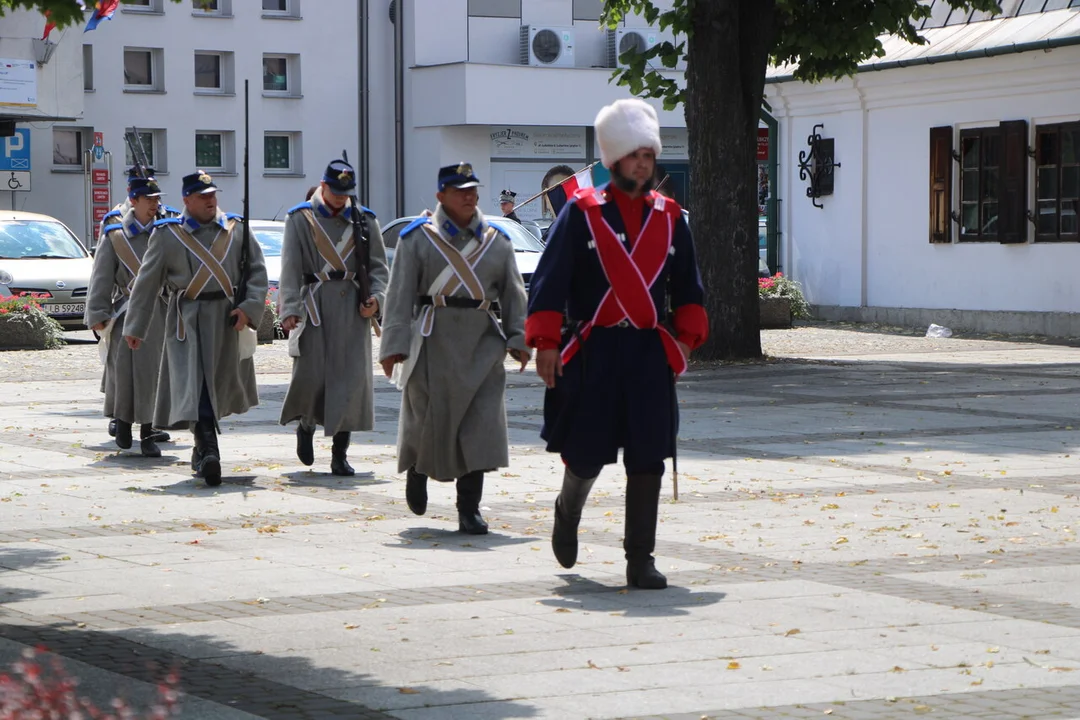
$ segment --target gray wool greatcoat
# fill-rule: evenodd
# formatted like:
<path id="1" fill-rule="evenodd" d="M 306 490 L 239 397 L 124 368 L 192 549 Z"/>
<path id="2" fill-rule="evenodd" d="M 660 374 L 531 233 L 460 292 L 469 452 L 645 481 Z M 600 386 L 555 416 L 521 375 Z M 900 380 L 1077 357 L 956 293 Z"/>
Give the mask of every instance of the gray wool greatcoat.
<path id="1" fill-rule="evenodd" d="M 202 264 L 175 236 L 170 226 L 178 221 L 205 247 L 209 248 L 230 219 L 235 220 L 231 243 L 222 265 L 235 287 L 241 284 L 240 264 L 243 233 L 241 219 L 219 211 L 215 221 L 201 226 L 186 214 L 157 222 L 130 300 L 123 334 L 146 340 L 157 298 L 162 288 L 168 289 L 169 299 L 165 322 L 165 365 L 169 370 L 159 378 L 154 426 L 164 428 L 188 428 L 198 421 L 201 390 L 206 384 L 216 419 L 245 412 L 259 402 L 252 358 L 240 360 L 238 352 L 238 334 L 229 315 L 235 303 L 228 299 L 191 300 L 181 296 Z M 252 236 L 248 242 L 249 269 L 246 293 L 238 306 L 248 317 L 252 327 L 257 327 L 265 310 L 268 282 L 265 263 L 259 243 Z M 217 282 L 211 279 L 204 292 L 222 291 Z"/>
<path id="2" fill-rule="evenodd" d="M 501 320 L 497 322 L 488 312 L 474 308 L 444 307 L 427 309 L 434 315 L 429 336 L 422 332 L 424 308 L 418 304 L 419 296 L 428 295 L 433 284 L 448 263 L 421 226 L 400 236 L 395 253 L 385 311 L 380 360 L 396 355 L 407 356 L 401 383 L 403 391 L 397 441 L 399 473 L 411 467 L 436 480 L 449 481 L 473 471 L 490 471 L 509 464 L 504 361 L 509 349 L 526 351 L 524 329 L 526 294 L 511 240 L 500 232 L 474 268 L 487 299 L 500 304 Z M 460 230 L 450 241 L 460 251 L 486 223 L 479 211 L 468 228 Z M 448 219 L 440 205 L 431 219 L 431 227 L 441 227 Z M 468 297 L 467 291 L 459 287 L 453 295 Z"/>
<path id="3" fill-rule="evenodd" d="M 311 284 L 309 276 L 325 271 L 327 262 L 319 253 L 308 217 L 312 217 L 336 248 L 351 223 L 350 205 L 336 216 L 323 204 L 321 188 L 306 202 L 291 210 L 286 221 L 282 249 L 282 265 L 279 288 L 282 318 L 300 317 L 300 325 L 290 333 L 289 348 L 294 359 L 291 379 L 280 416 L 281 425 L 298 420 L 306 427 L 323 426 L 327 437 L 339 432 L 368 431 L 374 428 L 374 414 L 371 319 L 360 316 L 358 305 L 359 286 L 351 278 Z M 370 293 L 383 308 L 389 273 L 381 231 L 373 213 L 362 207 L 365 216 L 370 256 L 368 271 Z M 344 266 L 355 272 L 357 258 L 365 261 L 363 244 L 359 243 L 354 251 L 344 258 Z"/>
<path id="4" fill-rule="evenodd" d="M 127 345 L 123 336 L 130 287 L 135 277 L 131 270 L 138 270 L 124 247 L 125 243 L 137 262 L 141 263 L 148 248 L 152 223 L 144 228 L 138 222 L 132 209 L 125 215 L 106 227 L 96 250 L 87 299 L 85 321 L 88 327 L 115 319 L 108 331 L 106 363 L 102 390 L 105 394 L 104 416 L 135 424 L 151 424 L 154 419 L 154 405 L 162 361 L 166 304 L 160 299 L 152 305 L 143 347 L 133 352 Z M 113 239 L 121 244 L 123 259 L 117 252 Z"/>

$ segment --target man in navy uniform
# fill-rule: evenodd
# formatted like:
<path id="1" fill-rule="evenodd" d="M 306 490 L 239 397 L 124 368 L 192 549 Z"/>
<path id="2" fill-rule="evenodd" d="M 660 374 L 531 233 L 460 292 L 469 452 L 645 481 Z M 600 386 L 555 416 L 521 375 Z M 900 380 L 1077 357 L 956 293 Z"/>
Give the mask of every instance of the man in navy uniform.
<path id="1" fill-rule="evenodd" d="M 501 191 L 500 196 L 500 209 L 503 214 L 503 216 L 520 224 L 521 220 L 517 215 L 515 211 L 516 193 L 510 190 L 506 189 Z"/>
<path id="2" fill-rule="evenodd" d="M 666 459 L 673 456 L 677 414 L 673 376 L 685 371 L 690 351 L 704 343 L 709 326 L 703 306 L 704 294 L 690 232 L 677 203 L 651 190 L 661 144 L 656 111 L 644 101 L 629 98 L 601 109 L 594 124 L 604 166 L 610 169 L 613 182 L 600 188 L 583 188 L 565 205 L 549 232 L 547 247 L 532 278 L 526 331 L 527 345 L 537 349 L 537 371 L 547 386 L 542 434 L 549 452 L 559 452 L 566 466 L 561 491 L 556 501 L 552 546 L 558 562 L 569 569 L 576 563 L 578 526 L 587 497 L 603 466 L 615 462 L 621 447 L 627 478 L 624 546 L 628 585 L 653 589 L 666 588 L 667 580 L 655 567 L 654 552 L 660 488 Z M 670 306 L 675 312 L 670 326 L 665 315 Z"/>

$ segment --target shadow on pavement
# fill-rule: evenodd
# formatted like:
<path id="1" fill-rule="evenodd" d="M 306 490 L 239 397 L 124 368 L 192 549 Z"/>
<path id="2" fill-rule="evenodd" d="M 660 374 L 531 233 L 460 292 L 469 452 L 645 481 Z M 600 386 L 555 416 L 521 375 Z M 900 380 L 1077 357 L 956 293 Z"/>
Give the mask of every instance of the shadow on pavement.
<path id="1" fill-rule="evenodd" d="M 134 680 L 155 685 L 168 671 L 175 671 L 179 679 L 179 690 L 187 695 L 260 717 L 302 720 L 331 717 L 354 718 L 358 720 L 391 720 L 386 711 L 446 707 L 447 713 L 456 717 L 459 705 L 482 705 L 484 718 L 528 718 L 536 715 L 536 710 L 523 703 L 498 700 L 479 688 L 442 690 L 421 684 L 404 687 L 384 686 L 374 676 L 333 667 L 323 667 L 306 657 L 241 648 L 228 641 L 208 634 L 173 633 L 155 627 L 114 631 L 79 629 L 69 625 L 34 626 L 0 623 L 0 638 L 45 650 L 120 676 L 95 679 L 92 695 L 108 697 Z"/>
<path id="2" fill-rule="evenodd" d="M 399 533 L 397 544 L 383 543 L 383 546 L 393 549 L 425 550 L 434 548 L 453 551 L 489 551 L 501 547 L 535 542 L 535 538 L 525 537 L 514 537 L 490 531 L 485 535 L 470 535 L 460 532 L 455 529 L 426 527 L 414 527 Z"/>
<path id="3" fill-rule="evenodd" d="M 0 547 L 0 607 L 12 603 L 33 599 L 44 593 L 27 587 L 17 587 L 21 584 L 32 585 L 36 579 L 24 573 L 39 565 L 48 565 L 58 561 L 61 556 L 61 552 L 32 548 Z"/>
<path id="4" fill-rule="evenodd" d="M 378 478 L 373 471 L 357 471 L 356 475 L 349 477 L 336 476 L 329 472 L 322 472 L 310 470 L 303 470 L 281 474 L 291 486 L 324 488 L 329 489 L 343 489 L 388 484 L 393 481 Z"/>
<path id="5" fill-rule="evenodd" d="M 566 573 L 558 576 L 568 584 L 561 587 L 553 588 L 551 592 L 560 598 L 539 600 L 542 605 L 570 610 L 615 613 L 621 612 L 627 618 L 654 617 L 669 617 L 689 615 L 689 611 L 685 609 L 718 603 L 726 597 L 726 593 L 710 592 L 694 592 L 687 588 L 671 585 L 663 590 L 643 590 L 622 585 L 606 585 L 573 573 Z"/>

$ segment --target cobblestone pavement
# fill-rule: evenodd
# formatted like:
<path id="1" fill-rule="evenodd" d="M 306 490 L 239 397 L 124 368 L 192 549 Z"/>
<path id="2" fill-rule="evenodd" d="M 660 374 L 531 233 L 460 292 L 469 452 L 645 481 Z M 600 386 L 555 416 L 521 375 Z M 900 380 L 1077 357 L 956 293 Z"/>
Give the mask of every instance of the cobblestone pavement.
<path id="1" fill-rule="evenodd" d="M 147 703 L 162 672 L 175 668 L 181 680 L 184 718 L 470 718 L 713 718 L 1080 718 L 1080 499 L 1077 349 L 1027 338 L 980 337 L 933 340 L 885 328 L 815 325 L 763 333 L 767 362 L 697 367 L 681 381 L 680 501 L 665 480 L 657 556 L 672 585 L 665 591 L 627 591 L 622 580 L 622 481 L 616 468 L 606 468 L 582 520 L 582 561 L 570 572 L 556 565 L 547 542 L 560 464 L 538 444 L 542 389 L 534 373 L 508 375 L 512 467 L 489 475 L 483 509 L 493 533 L 479 538 L 457 534 L 451 488 L 432 483 L 428 516 L 417 518 L 405 506 L 393 448 L 399 393 L 379 376 L 375 432 L 355 435 L 351 460 L 361 473 L 348 481 L 328 475 L 329 438 L 318 438 L 316 466 L 307 470 L 294 458 L 292 433 L 275 424 L 291 366 L 283 343 L 261 347 L 257 355 L 262 406 L 223 423 L 224 485 L 210 490 L 189 475 L 190 438 L 178 436 L 157 462 L 115 450 L 101 417 L 96 346 L 83 343 L 50 353 L 0 353 L 4 428 L 0 447 L 0 667 L 30 646 L 44 646 L 102 704 L 116 694 Z"/>

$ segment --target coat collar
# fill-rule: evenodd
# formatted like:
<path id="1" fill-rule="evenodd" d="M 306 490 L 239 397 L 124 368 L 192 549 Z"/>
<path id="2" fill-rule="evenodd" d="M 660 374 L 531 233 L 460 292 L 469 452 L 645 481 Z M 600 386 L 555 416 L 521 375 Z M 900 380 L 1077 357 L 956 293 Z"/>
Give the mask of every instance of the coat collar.
<path id="1" fill-rule="evenodd" d="M 204 226 L 188 214 L 186 210 L 181 216 L 182 224 L 188 231 L 192 232 L 197 230 Z M 218 225 L 222 230 L 226 229 L 228 217 L 226 213 L 219 208 L 216 217 L 211 223 L 207 223 L 207 225 L 214 224 Z"/>
<path id="2" fill-rule="evenodd" d="M 448 236 L 455 239 L 459 233 L 464 232 L 470 233 L 474 236 L 478 237 L 485 231 L 487 223 L 482 213 L 478 209 L 468 225 L 464 228 L 460 228 L 449 218 L 440 202 L 436 207 L 431 219 L 432 223 L 436 226 Z"/>
<path id="3" fill-rule="evenodd" d="M 326 218 L 335 217 L 334 213 L 325 203 L 323 196 L 323 188 L 320 186 L 313 194 L 310 200 L 312 209 L 318 213 L 321 217 Z M 353 201 L 349 197 L 344 207 L 336 216 L 345 219 L 350 218 L 349 211 Z"/>
<path id="4" fill-rule="evenodd" d="M 148 224 L 142 225 L 138 220 L 135 212 L 133 208 L 129 208 L 122 216 L 121 223 L 128 238 L 133 238 L 144 233 L 149 234 L 153 228 L 153 225 L 156 218 L 152 218 Z"/>

